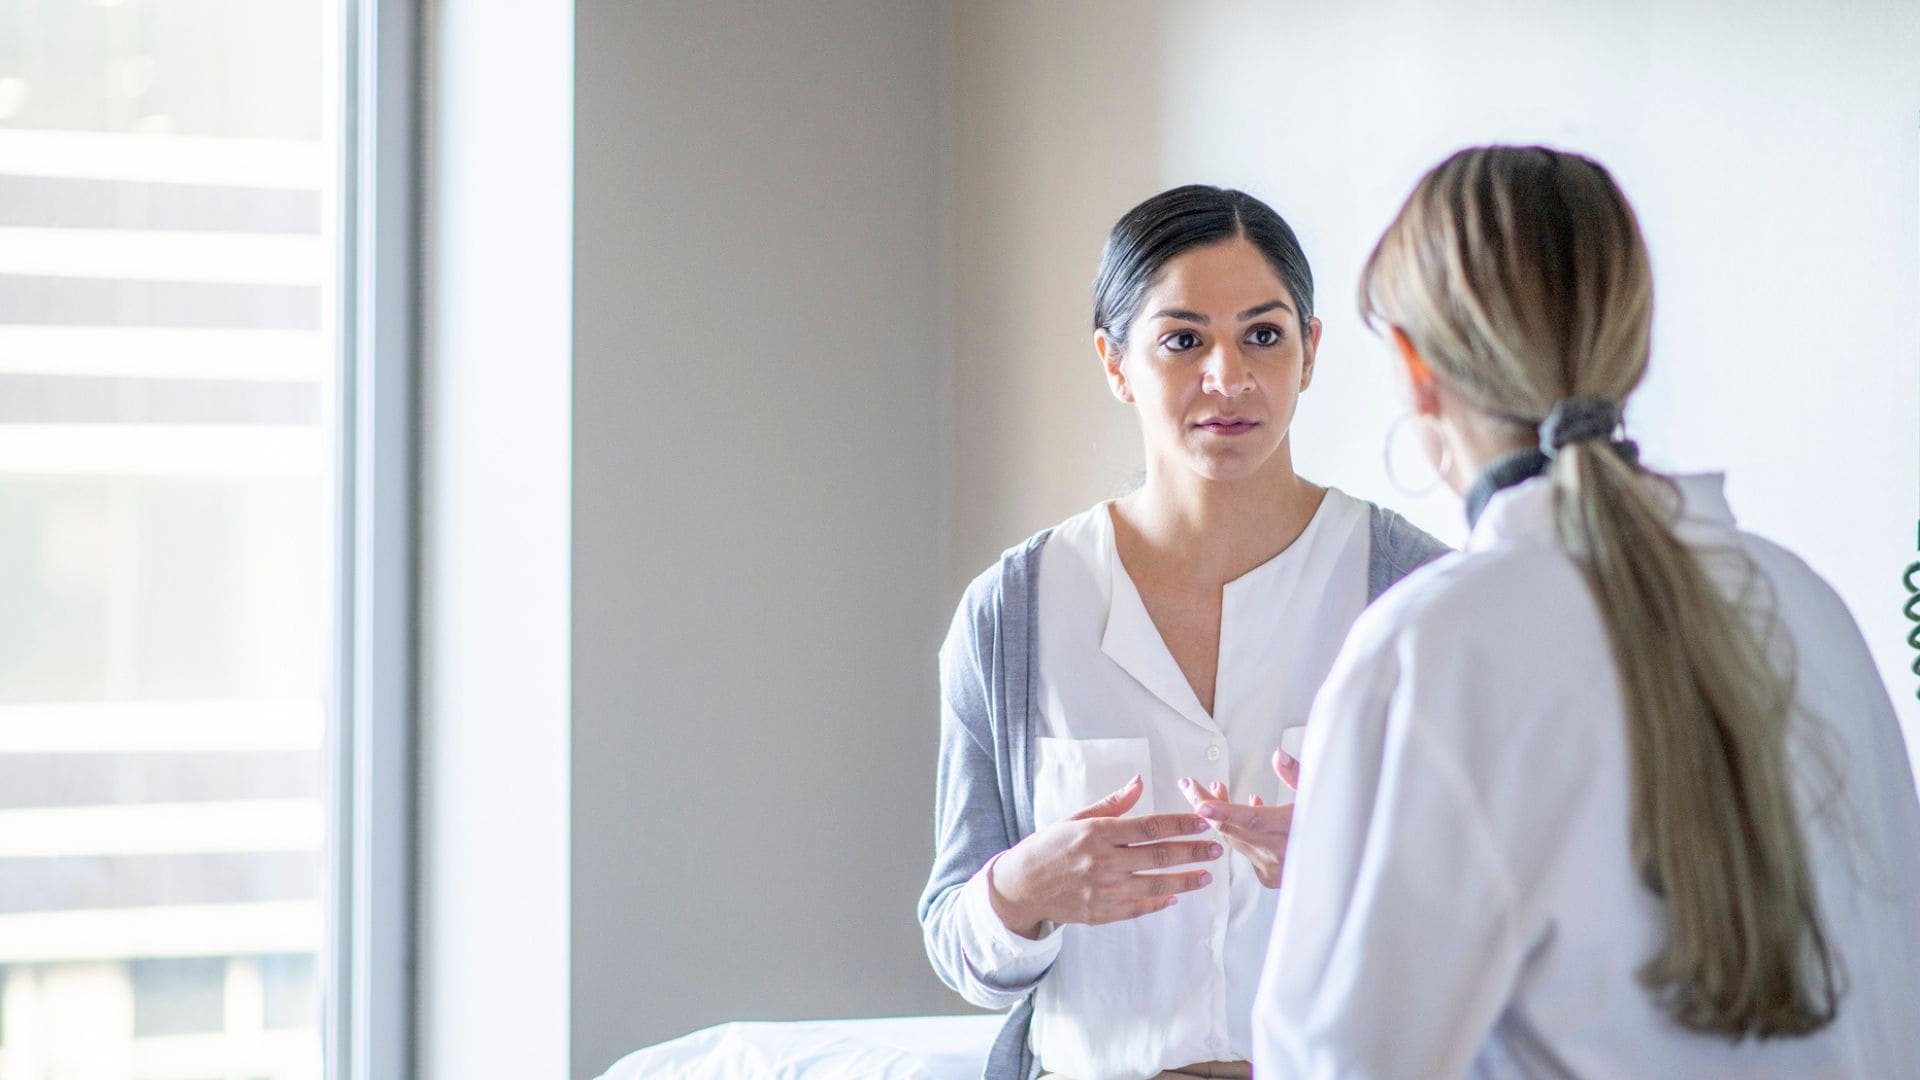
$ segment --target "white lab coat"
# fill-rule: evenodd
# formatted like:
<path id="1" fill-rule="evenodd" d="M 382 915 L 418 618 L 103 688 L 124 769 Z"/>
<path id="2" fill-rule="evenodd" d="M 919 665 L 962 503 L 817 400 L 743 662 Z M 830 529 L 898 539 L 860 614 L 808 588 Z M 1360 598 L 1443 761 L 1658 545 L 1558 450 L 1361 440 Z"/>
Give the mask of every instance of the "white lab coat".
<path id="1" fill-rule="evenodd" d="M 1920 1075 L 1920 808 L 1893 709 L 1856 626 L 1833 590 L 1790 552 L 1736 530 L 1717 476 L 1682 477 L 1682 538 L 1700 550 L 1738 545 L 1763 575 L 1791 647 L 1805 717 L 1789 747 L 1827 939 L 1839 954 L 1847 987 L 1835 1024 L 1807 1038 L 1733 1042 L 1686 1032 L 1669 1019 L 1635 977 L 1662 941 L 1662 907 L 1638 879 L 1629 852 L 1629 773 L 1624 714 L 1605 633 L 1589 589 L 1554 537 L 1552 485 L 1539 478 L 1496 495 L 1463 551 L 1411 576 L 1362 616 L 1314 706 L 1302 758 L 1305 774 L 1270 947 L 1255 1008 L 1255 1072 L 1265 1080 L 1295 1077 L 1883 1077 Z"/>

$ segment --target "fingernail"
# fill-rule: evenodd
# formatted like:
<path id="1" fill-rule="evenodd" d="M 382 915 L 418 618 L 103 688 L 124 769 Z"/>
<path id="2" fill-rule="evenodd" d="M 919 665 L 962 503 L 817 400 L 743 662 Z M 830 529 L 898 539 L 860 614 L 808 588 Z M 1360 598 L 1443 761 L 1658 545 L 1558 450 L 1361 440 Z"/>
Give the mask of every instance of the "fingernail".
<path id="1" fill-rule="evenodd" d="M 1223 810 L 1216 806 L 1209 805 L 1200 807 L 1196 812 L 1203 818 L 1210 819 L 1218 819 L 1224 816 Z"/>
<path id="2" fill-rule="evenodd" d="M 1222 849 L 1219 844 L 1215 843 L 1209 845 L 1207 851 L 1209 858 L 1216 858 L 1220 857 L 1222 853 Z"/>
<path id="3" fill-rule="evenodd" d="M 1137 773 L 1136 772 L 1124 787 L 1130 787 L 1142 783 L 1142 775 Z"/>
<path id="4" fill-rule="evenodd" d="M 1202 872 L 1199 876 L 1200 885 L 1203 887 L 1211 883 L 1212 879 L 1212 875 L 1207 872 Z"/>
<path id="5" fill-rule="evenodd" d="M 1184 777 L 1179 780 L 1179 786 L 1183 789 L 1189 789 L 1193 786 L 1193 782 L 1191 778 Z"/>
<path id="6" fill-rule="evenodd" d="M 1169 907 L 1177 903 L 1177 896 L 1170 896 L 1165 899 L 1165 906 Z"/>
<path id="7" fill-rule="evenodd" d="M 1283 750 L 1277 750 L 1277 754 L 1283 766 L 1287 768 L 1291 768 L 1297 765 L 1296 760 L 1290 755 Z"/>

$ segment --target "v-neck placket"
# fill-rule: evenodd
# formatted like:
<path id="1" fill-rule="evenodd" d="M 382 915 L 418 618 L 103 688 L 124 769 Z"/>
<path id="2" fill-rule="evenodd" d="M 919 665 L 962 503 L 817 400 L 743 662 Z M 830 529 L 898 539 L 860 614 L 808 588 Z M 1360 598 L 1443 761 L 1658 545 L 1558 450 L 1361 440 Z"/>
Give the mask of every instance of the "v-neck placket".
<path id="1" fill-rule="evenodd" d="M 1100 525 L 1110 579 L 1108 616 L 1101 643 L 1102 652 L 1171 709 L 1209 733 L 1225 736 L 1222 715 L 1231 716 L 1242 689 L 1233 675 L 1257 658 L 1241 655 L 1254 647 L 1239 630 L 1251 616 L 1243 610 L 1250 603 L 1269 609 L 1276 619 L 1295 591 L 1308 550 L 1323 518 L 1328 501 L 1324 499 L 1301 533 L 1287 548 L 1223 586 L 1216 658 L 1214 708 L 1211 714 L 1201 703 L 1148 610 L 1119 553 L 1110 509 L 1103 513 Z"/>
<path id="2" fill-rule="evenodd" d="M 1120 556 L 1110 509 L 1101 523 L 1110 583 L 1108 617 L 1101 644 L 1102 651 L 1156 698 L 1204 732 L 1204 737 L 1195 738 L 1175 757 L 1192 762 L 1205 761 L 1212 774 L 1196 769 L 1196 779 L 1209 784 L 1232 776 L 1236 756 L 1227 729 L 1258 681 L 1250 675 L 1244 688 L 1237 674 L 1258 664 L 1260 650 L 1270 636 L 1249 629 L 1261 611 L 1277 623 L 1297 585 L 1329 502 L 1325 498 L 1300 534 L 1288 547 L 1223 586 L 1214 685 L 1214 711 L 1205 710 L 1154 622 Z M 1189 917 L 1197 917 L 1195 945 L 1210 958 L 1204 985 L 1194 988 L 1209 999 L 1204 1047 L 1210 1056 L 1225 1057 L 1229 1047 L 1228 994 L 1224 960 L 1237 880 L 1248 871 L 1230 857 L 1218 864 L 1219 882 L 1193 897 Z"/>
<path id="3" fill-rule="evenodd" d="M 1112 544 L 1109 525 L 1111 601 L 1101 647 L 1104 653 L 1164 704 L 1188 720 L 1213 734 L 1223 734 L 1222 729 L 1198 700 L 1193 687 L 1171 653 Z"/>

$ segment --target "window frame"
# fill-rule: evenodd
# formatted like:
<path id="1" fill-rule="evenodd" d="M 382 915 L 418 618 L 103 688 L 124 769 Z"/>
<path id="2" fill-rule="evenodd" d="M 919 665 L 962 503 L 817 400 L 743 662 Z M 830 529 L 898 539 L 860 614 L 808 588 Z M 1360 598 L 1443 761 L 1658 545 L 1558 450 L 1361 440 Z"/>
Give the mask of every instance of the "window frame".
<path id="1" fill-rule="evenodd" d="M 328 1080 L 364 1080 L 413 1075 L 416 789 L 417 438 L 419 206 L 421 27 L 417 0 L 341 0 L 339 212 L 337 402 L 334 493 L 338 560 L 329 764 L 331 793 L 327 949 L 322 961 L 322 1053 Z"/>

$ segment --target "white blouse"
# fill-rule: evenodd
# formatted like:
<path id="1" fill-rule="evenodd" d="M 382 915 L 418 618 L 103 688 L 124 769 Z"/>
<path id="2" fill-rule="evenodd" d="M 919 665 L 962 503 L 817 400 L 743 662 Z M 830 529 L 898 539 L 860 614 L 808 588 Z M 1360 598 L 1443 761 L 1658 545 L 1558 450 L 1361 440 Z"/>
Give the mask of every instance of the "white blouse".
<path id="1" fill-rule="evenodd" d="M 1682 539 L 1699 551 L 1738 548 L 1754 561 L 1791 643 L 1805 724 L 1789 747 L 1824 926 L 1848 986 L 1835 1023 L 1810 1037 L 1734 1043 L 1685 1031 L 1669 1019 L 1635 977 L 1663 940 L 1662 909 L 1637 876 L 1629 848 L 1629 765 L 1615 668 L 1595 601 L 1554 534 L 1552 485 L 1541 478 L 1496 495 L 1463 551 L 1411 575 L 1361 618 L 1314 708 L 1302 756 L 1303 785 L 1256 1013 L 1255 1072 L 1265 1080 L 1295 1077 L 1892 1077 L 1920 1069 L 1920 806 L 1892 706 L 1854 621 L 1830 587 L 1788 551 L 1737 531 L 1717 476 L 1682 477 Z M 1709 562 L 1728 582 L 1739 563 L 1720 554 Z"/>
<path id="2" fill-rule="evenodd" d="M 1145 791 L 1132 814 L 1180 812 L 1190 808 L 1176 784 L 1185 775 L 1207 783 L 1226 781 L 1236 802 L 1256 793 L 1273 803 L 1290 799 L 1269 763 L 1284 730 L 1305 724 L 1308 711 L 1350 625 L 1365 605 L 1370 537 L 1367 505 L 1331 488 L 1305 530 L 1289 548 L 1224 587 L 1214 712 L 1204 710 L 1153 623 L 1118 556 L 1107 503 L 1060 524 L 1040 553 L 1035 781 L 1035 826 L 1045 828 L 1119 788 L 1138 772 Z M 1253 1049 L 1250 1015 L 1277 894 L 1261 885 L 1251 865 L 1230 850 L 1218 861 L 1180 869 L 1210 869 L 1215 880 L 1166 910 L 1124 923 L 1062 926 L 1037 941 L 1014 935 L 993 913 L 986 889 L 990 863 L 965 886 L 965 953 L 982 977 L 1014 985 L 1046 970 L 1036 994 L 1031 1043 L 1044 1068 L 1082 1080 L 1143 1077 L 1198 1061 L 1248 1059 Z"/>

